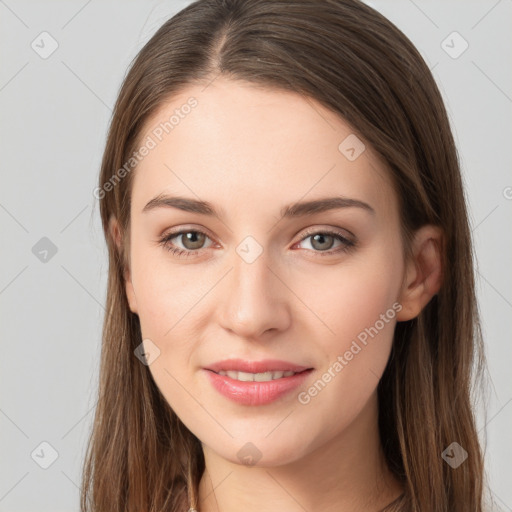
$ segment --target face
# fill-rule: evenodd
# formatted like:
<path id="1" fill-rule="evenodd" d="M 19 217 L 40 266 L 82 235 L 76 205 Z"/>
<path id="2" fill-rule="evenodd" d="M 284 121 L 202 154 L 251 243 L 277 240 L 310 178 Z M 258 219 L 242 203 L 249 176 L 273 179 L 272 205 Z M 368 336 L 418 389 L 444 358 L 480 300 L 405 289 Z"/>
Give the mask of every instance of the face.
<path id="1" fill-rule="evenodd" d="M 245 83 L 218 78 L 210 86 L 191 86 L 160 108 L 145 126 L 140 141 L 151 139 L 156 143 L 133 172 L 130 236 L 130 267 L 125 284 L 131 310 L 139 315 L 145 347 L 153 360 L 148 368 L 160 390 L 183 423 L 207 446 L 226 459 L 239 464 L 249 441 L 261 465 L 283 464 L 300 459 L 317 448 L 342 436 L 357 422 L 369 404 L 375 404 L 376 388 L 389 356 L 400 305 L 401 282 L 405 272 L 397 199 L 384 167 L 367 143 L 364 149 L 348 124 L 315 101 L 294 93 L 260 89 Z M 214 363 L 234 358 L 249 361 L 279 360 L 310 369 L 299 376 L 277 378 L 273 384 L 241 383 L 242 388 L 206 369 Z M 337 199 L 329 204 L 335 208 L 292 206 L 330 198 Z M 178 109 L 179 119 L 167 133 L 161 127 Z M 215 214 L 191 206 L 194 201 L 206 201 Z M 182 108 L 192 96 L 198 101 L 194 108 Z M 190 201 L 150 201 L 166 196 Z M 227 392 L 221 393 L 214 382 Z"/>

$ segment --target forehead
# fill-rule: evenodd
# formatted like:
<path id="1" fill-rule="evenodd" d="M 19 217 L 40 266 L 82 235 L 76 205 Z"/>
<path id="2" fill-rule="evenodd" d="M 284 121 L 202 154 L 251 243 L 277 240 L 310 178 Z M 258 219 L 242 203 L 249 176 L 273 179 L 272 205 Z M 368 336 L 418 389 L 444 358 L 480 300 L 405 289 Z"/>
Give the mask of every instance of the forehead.
<path id="1" fill-rule="evenodd" d="M 218 78 L 209 85 L 191 85 L 164 103 L 146 122 L 139 138 L 140 144 L 152 147 L 137 165 L 132 190 L 132 205 L 140 212 L 148 200 L 161 193 L 170 193 L 198 197 L 220 204 L 226 212 L 231 204 L 235 209 L 263 207 L 278 210 L 285 203 L 322 196 L 339 194 L 367 201 L 377 209 L 387 209 L 395 200 L 387 169 L 374 152 L 343 119 L 314 100 L 297 93 L 259 87 L 243 82 Z"/>

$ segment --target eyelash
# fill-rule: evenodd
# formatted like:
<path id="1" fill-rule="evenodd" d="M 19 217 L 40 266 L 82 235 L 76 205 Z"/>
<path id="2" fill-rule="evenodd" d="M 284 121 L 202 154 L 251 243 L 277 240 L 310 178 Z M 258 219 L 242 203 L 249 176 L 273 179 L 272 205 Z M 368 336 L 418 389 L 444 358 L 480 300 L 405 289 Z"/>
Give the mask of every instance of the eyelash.
<path id="1" fill-rule="evenodd" d="M 305 233 L 303 237 L 298 243 L 302 242 L 308 238 L 318 234 L 333 236 L 344 244 L 336 249 L 332 249 L 328 251 L 322 251 L 310 250 L 322 257 L 335 255 L 333 254 L 348 252 L 356 247 L 356 242 L 348 239 L 340 234 L 339 232 L 328 230 L 313 230 Z M 192 250 L 182 249 L 171 245 L 170 240 L 186 233 L 198 233 L 210 238 L 205 232 L 195 229 L 187 229 L 167 234 L 160 238 L 159 243 L 161 245 L 175 256 L 181 258 L 199 254 L 204 249 Z"/>

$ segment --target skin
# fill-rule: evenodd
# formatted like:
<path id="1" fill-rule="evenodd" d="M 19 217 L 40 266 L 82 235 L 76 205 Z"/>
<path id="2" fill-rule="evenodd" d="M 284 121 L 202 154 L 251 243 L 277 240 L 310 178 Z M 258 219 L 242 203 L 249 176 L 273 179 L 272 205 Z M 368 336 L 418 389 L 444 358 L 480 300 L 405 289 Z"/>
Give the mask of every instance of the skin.
<path id="1" fill-rule="evenodd" d="M 377 425 L 377 385 L 389 358 L 396 322 L 414 318 L 439 289 L 441 280 L 440 255 L 441 231 L 426 225 L 415 234 L 412 260 L 404 261 L 397 199 L 385 167 L 368 144 L 360 157 L 350 162 L 337 147 L 353 131 L 347 123 L 315 101 L 298 94 L 262 88 L 220 77 L 208 86 L 190 86 L 161 107 L 144 127 L 142 140 L 193 95 L 199 103 L 139 164 L 133 177 L 129 256 L 130 262 L 126 272 L 126 291 L 131 311 L 139 315 L 143 337 L 157 346 L 161 353 L 148 367 L 157 385 L 178 416 L 203 444 L 206 468 L 201 480 L 198 507 L 199 512 L 282 510 L 292 511 L 378 511 L 404 492 L 385 465 Z M 265 406 L 238 405 L 216 392 L 201 369 L 210 363 L 233 357 L 255 360 L 277 358 L 315 368 L 305 386 Z M 307 405 L 301 404 L 296 396 L 319 379 L 365 328 L 371 327 L 396 302 L 402 308 Z M 355 206 L 295 218 L 280 218 L 280 208 L 291 203 L 337 195 L 360 200 L 374 208 L 374 214 Z M 164 207 L 141 213 L 145 205 L 160 193 L 209 201 L 225 214 L 221 219 Z M 205 231 L 209 237 L 197 243 L 196 256 L 179 258 L 158 243 L 161 236 L 179 228 Z M 304 236 L 307 228 L 333 229 L 357 242 L 353 249 L 322 257 L 320 252 L 343 246 L 336 237 L 314 245 L 313 236 Z M 250 234 L 262 248 L 262 254 L 249 264 L 237 254 L 236 247 Z M 262 457 L 252 466 L 244 465 L 236 453 L 248 442 L 256 446 Z M 171 243 L 185 250 L 195 247 L 183 236 L 176 236 Z M 110 232 L 119 245 L 123 234 L 113 217 Z"/>

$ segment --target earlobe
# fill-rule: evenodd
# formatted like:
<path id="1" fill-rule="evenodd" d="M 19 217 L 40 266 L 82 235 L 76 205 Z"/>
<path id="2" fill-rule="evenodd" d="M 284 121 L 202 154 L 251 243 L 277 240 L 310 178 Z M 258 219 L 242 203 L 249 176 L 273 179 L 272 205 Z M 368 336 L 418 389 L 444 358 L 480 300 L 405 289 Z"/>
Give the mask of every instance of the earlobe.
<path id="1" fill-rule="evenodd" d="M 125 268 L 123 272 L 124 279 L 125 283 L 125 288 L 126 294 L 130 309 L 133 313 L 138 314 L 137 304 L 134 290 L 131 278 L 131 273 L 129 268 Z M 110 235 L 116 246 L 118 251 L 121 252 L 122 250 L 122 235 L 118 221 L 115 217 L 111 216 L 109 223 L 109 227 Z"/>
<path id="2" fill-rule="evenodd" d="M 442 284 L 442 266 L 443 238 L 442 231 L 438 226 L 428 225 L 417 230 L 413 243 L 413 259 L 406 264 L 406 276 L 399 300 L 402 307 L 401 311 L 397 314 L 397 321 L 405 321 L 417 317 L 423 309 L 440 289 Z"/>

